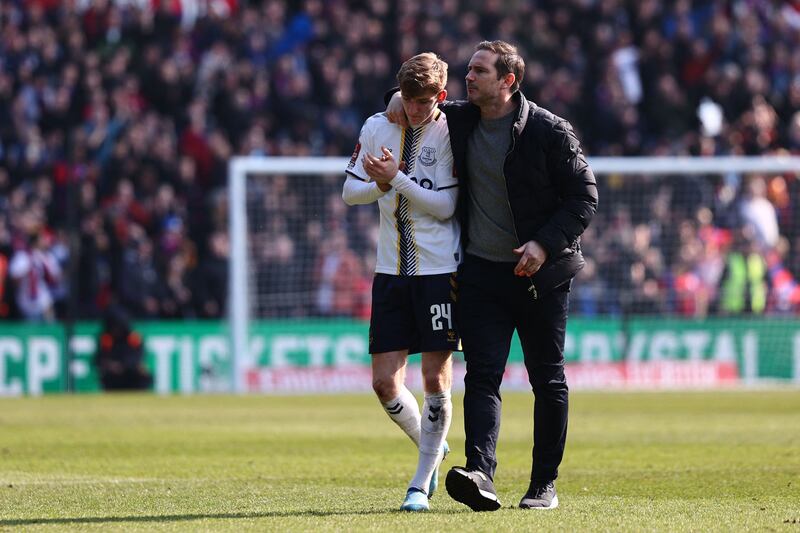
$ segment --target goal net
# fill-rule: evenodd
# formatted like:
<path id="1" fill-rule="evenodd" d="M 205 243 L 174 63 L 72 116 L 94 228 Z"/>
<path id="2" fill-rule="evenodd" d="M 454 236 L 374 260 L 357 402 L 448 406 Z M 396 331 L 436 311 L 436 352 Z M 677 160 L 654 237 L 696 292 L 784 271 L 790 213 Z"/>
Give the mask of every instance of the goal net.
<path id="1" fill-rule="evenodd" d="M 800 213 L 798 206 L 800 157 L 644 157 L 640 158 L 594 158 L 589 161 L 597 177 L 600 200 L 598 213 L 581 241 L 588 264 L 573 284 L 566 351 L 573 386 L 713 385 L 768 380 L 800 381 Z M 348 391 L 369 373 L 366 340 L 378 223 L 377 205 L 348 207 L 340 198 L 347 158 L 292 158 L 238 157 L 230 162 L 229 183 L 231 254 L 229 313 L 237 390 L 299 390 L 305 387 Z M 505 381 L 525 386 L 524 368 L 517 377 L 513 363 Z"/>

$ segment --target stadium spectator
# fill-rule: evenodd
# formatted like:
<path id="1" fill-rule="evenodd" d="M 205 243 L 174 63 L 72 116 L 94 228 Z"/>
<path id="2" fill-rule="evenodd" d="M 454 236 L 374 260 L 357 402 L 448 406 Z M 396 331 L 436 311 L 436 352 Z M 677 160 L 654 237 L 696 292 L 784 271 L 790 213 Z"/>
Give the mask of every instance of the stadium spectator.
<path id="1" fill-rule="evenodd" d="M 118 292 L 121 302 L 134 318 L 140 319 L 155 318 L 159 317 L 161 313 L 161 300 L 163 293 L 161 281 L 157 270 L 153 242 L 147 238 L 140 226 L 130 225 L 131 234 L 124 252 L 118 285 Z"/>
<path id="2" fill-rule="evenodd" d="M 768 301 L 768 275 L 767 266 L 759 240 L 753 233 L 750 228 L 745 228 L 735 234 L 733 245 L 727 254 L 725 262 L 725 268 L 721 277 L 721 283 L 717 305 L 720 313 L 726 315 L 752 314 L 759 315 L 765 312 Z"/>
<path id="3" fill-rule="evenodd" d="M 341 317 L 355 317 L 366 318 L 370 316 L 369 293 L 370 284 L 363 270 L 363 264 L 348 246 L 346 234 L 341 230 L 337 230 L 329 234 L 322 244 L 314 275 L 316 291 L 315 306 L 315 312 L 318 316 Z"/>
<path id="4" fill-rule="evenodd" d="M 590 257 L 586 257 L 586 264 L 584 268 L 576 277 L 577 282 L 581 289 L 572 295 L 570 303 L 571 312 L 586 317 L 596 317 L 608 314 L 607 307 L 607 303 L 609 300 L 606 283 L 598 271 L 597 264 L 594 259 Z"/>
<path id="5" fill-rule="evenodd" d="M 51 236 L 43 230 L 39 230 L 34 234 L 29 236 L 26 244 L 16 250 L 8 266 L 8 271 L 16 289 L 16 305 L 23 317 L 28 320 L 35 321 L 53 321 L 55 317 L 55 290 L 62 276 L 62 269 L 52 249 Z"/>
<path id="6" fill-rule="evenodd" d="M 298 317 L 303 315 L 302 299 L 297 297 L 297 288 L 301 286 L 298 282 L 298 273 L 292 268 L 297 262 L 294 242 L 288 234 L 281 233 L 273 237 L 266 237 L 258 247 L 261 251 L 255 263 L 257 275 L 256 285 L 258 297 L 257 304 L 259 316 L 274 318 Z"/>
<path id="7" fill-rule="evenodd" d="M 107 307 L 104 313 L 103 326 L 98 339 L 98 347 L 95 357 L 95 364 L 104 390 L 142 390 L 150 388 L 152 384 L 152 377 L 149 371 L 144 365 L 144 350 L 141 336 L 132 329 L 129 317 L 121 307 L 113 304 Z"/>
<path id="8" fill-rule="evenodd" d="M 216 231 L 209 236 L 208 254 L 200 265 L 194 294 L 198 316 L 204 318 L 221 318 L 225 315 L 228 289 L 228 272 L 229 242 L 227 234 L 221 231 Z"/>
<path id="9" fill-rule="evenodd" d="M 753 176 L 747 183 L 745 191 L 740 203 L 740 214 L 744 228 L 753 236 L 756 245 L 762 250 L 772 249 L 778 244 L 779 234 L 778 220 L 775 206 L 767 198 L 767 183 L 763 176 Z"/>

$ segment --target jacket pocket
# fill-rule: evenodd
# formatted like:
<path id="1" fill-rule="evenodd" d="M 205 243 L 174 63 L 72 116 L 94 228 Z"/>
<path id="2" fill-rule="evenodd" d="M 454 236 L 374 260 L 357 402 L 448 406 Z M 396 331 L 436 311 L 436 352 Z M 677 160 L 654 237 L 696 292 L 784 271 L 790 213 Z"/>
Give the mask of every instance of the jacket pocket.
<path id="1" fill-rule="evenodd" d="M 535 290 L 530 292 L 535 295 L 535 299 L 541 298 L 554 289 L 568 283 L 585 265 L 585 261 L 581 253 L 568 248 L 554 258 L 545 262 L 543 266 L 531 277 L 531 282 Z"/>

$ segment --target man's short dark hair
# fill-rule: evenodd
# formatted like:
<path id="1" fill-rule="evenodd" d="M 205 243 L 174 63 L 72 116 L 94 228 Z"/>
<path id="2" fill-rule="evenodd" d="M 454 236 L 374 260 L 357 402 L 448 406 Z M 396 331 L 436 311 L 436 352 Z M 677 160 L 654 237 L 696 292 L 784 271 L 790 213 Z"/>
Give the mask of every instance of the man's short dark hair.
<path id="1" fill-rule="evenodd" d="M 498 40 L 493 41 L 483 41 L 476 46 L 476 51 L 485 50 L 498 54 L 495 64 L 499 79 L 509 73 L 515 74 L 515 82 L 510 88 L 512 93 L 516 92 L 519 88 L 522 79 L 524 75 L 525 65 L 524 61 L 518 52 L 516 47 L 504 41 Z"/>

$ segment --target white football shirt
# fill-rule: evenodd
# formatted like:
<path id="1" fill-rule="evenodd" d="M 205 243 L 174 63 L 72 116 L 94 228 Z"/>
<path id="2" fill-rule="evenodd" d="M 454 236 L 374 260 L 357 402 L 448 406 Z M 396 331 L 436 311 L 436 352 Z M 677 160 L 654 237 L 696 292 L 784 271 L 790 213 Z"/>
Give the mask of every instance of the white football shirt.
<path id="1" fill-rule="evenodd" d="M 393 188 L 378 198 L 380 222 L 376 272 L 394 275 L 429 275 L 455 272 L 461 259 L 460 246 L 460 228 L 455 216 L 442 221 L 428 213 L 415 208 L 404 195 Z M 371 181 L 363 166 L 362 157 L 365 152 L 380 157 L 382 145 L 390 150 L 404 173 L 419 186 L 429 190 L 440 191 L 457 187 L 459 182 L 453 174 L 453 159 L 446 116 L 437 108 L 431 121 L 416 128 L 403 128 L 389 122 L 384 113 L 374 115 L 367 120 L 362 128 L 359 139 L 346 171 L 349 176 L 365 182 Z"/>

